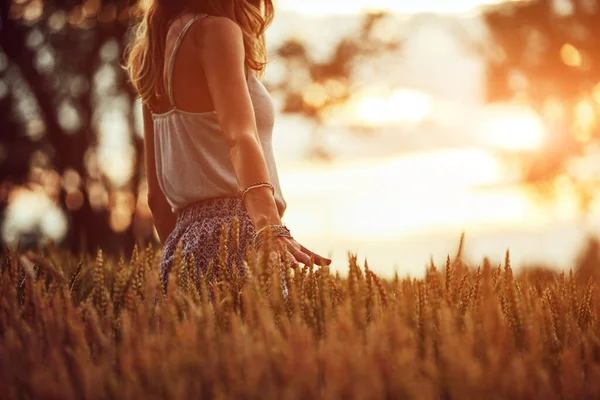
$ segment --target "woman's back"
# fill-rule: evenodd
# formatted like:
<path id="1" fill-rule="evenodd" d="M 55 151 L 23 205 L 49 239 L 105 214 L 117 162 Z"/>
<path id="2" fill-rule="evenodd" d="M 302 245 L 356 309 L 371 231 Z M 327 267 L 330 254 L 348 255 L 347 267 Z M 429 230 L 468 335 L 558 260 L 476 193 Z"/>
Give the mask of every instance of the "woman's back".
<path id="1" fill-rule="evenodd" d="M 198 113 L 214 110 L 214 105 L 211 98 L 201 59 L 197 51 L 201 44 L 195 39 L 203 36 L 203 31 L 208 29 L 215 18 L 202 15 L 196 15 L 187 13 L 175 20 L 169 27 L 165 43 L 165 53 L 162 77 L 165 91 L 168 95 L 169 69 L 172 63 L 172 80 L 171 84 L 176 103 L 181 109 Z M 155 107 L 155 111 L 163 113 L 170 110 L 169 97 L 164 95 Z M 177 45 L 177 57 L 173 57 L 173 51 Z M 185 31 L 186 26 L 191 23 Z M 201 18 L 207 19 L 200 21 Z"/>
<path id="2" fill-rule="evenodd" d="M 196 202 L 213 198 L 239 196 L 238 183 L 230 158 L 230 146 L 222 132 L 209 90 L 203 66 L 205 62 L 218 63 L 218 59 L 204 60 L 200 50 L 207 32 L 217 24 L 222 23 L 221 18 L 185 15 L 171 25 L 166 43 L 164 83 L 167 97 L 155 107 L 161 111 L 153 113 L 156 170 L 159 184 L 173 210 L 178 211 Z M 272 147 L 272 135 L 274 123 L 274 110 L 271 98 L 266 89 L 253 73 L 248 73 L 247 84 L 255 115 L 256 127 L 271 180 L 275 190 L 275 197 L 279 213 L 283 216 L 286 206 L 281 190 Z"/>

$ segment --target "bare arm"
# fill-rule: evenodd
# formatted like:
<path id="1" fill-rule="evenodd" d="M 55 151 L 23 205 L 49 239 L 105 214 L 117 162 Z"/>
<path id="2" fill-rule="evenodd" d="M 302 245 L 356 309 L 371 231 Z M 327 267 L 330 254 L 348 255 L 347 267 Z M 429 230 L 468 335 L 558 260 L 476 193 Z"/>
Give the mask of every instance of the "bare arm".
<path id="1" fill-rule="evenodd" d="M 230 157 L 240 189 L 259 182 L 271 182 L 257 131 L 254 111 L 247 84 L 245 69 L 245 54 L 242 31 L 236 23 L 226 18 L 209 18 L 196 32 L 195 37 L 210 92 L 222 131 L 230 148 Z M 271 189 L 262 187 L 248 191 L 244 199 L 244 203 L 257 231 L 265 226 L 282 224 Z M 311 256 L 314 256 L 316 264 L 327 265 L 330 261 L 307 250 L 291 238 L 277 238 L 294 259 L 307 264 Z"/>
<path id="2" fill-rule="evenodd" d="M 210 18 L 198 33 L 199 37 L 196 42 L 201 46 L 200 52 L 208 84 L 220 125 L 230 148 L 230 157 L 240 189 L 259 182 L 271 182 L 257 131 L 254 111 L 247 85 L 244 62 L 244 49 L 241 29 L 231 20 L 224 18 Z M 245 206 L 257 230 L 268 225 L 281 223 L 274 198 L 269 188 L 261 188 L 250 191 L 245 197 Z"/>
<path id="3" fill-rule="evenodd" d="M 156 171 L 155 158 L 154 131 L 152 117 L 149 108 L 144 105 L 143 108 L 145 165 L 148 187 L 148 202 L 161 243 L 164 243 L 168 236 L 175 227 L 176 217 L 166 199 L 159 186 Z"/>

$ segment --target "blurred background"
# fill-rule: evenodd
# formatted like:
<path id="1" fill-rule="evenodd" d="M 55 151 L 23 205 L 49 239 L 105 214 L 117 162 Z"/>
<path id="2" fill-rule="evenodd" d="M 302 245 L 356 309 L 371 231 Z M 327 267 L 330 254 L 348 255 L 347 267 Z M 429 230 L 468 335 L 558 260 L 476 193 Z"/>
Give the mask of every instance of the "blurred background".
<path id="1" fill-rule="evenodd" d="M 267 33 L 270 61 L 264 81 L 272 94 L 278 111 L 274 144 L 283 190 L 289 205 L 284 220 L 301 243 L 334 258 L 333 268 L 345 272 L 348 251 L 356 253 L 381 275 L 422 275 L 430 257 L 439 263 L 456 250 L 461 232 L 466 232 L 465 256 L 477 263 L 484 255 L 500 260 L 508 248 L 515 266 L 541 264 L 568 269 L 588 239 L 600 234 L 600 120 L 600 50 L 594 43 L 600 35 L 600 0 L 535 0 L 531 1 L 439 0 L 278 0 L 276 20 Z M 129 34 L 131 1 L 118 0 L 6 0 L 0 3 L 0 210 L 2 242 L 28 246 L 48 238 L 74 251 L 130 251 L 136 241 L 155 240 L 146 194 L 140 107 L 120 65 Z"/>

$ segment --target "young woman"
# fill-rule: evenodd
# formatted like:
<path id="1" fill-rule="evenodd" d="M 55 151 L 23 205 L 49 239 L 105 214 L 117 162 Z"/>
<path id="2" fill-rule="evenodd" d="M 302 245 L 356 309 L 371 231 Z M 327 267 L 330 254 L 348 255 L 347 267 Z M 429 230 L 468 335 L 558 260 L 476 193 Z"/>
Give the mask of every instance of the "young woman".
<path id="1" fill-rule="evenodd" d="M 248 246 L 253 245 L 258 249 L 268 234 L 275 246 L 283 250 L 282 256 L 294 264 L 309 263 L 312 256 L 317 265 L 329 265 L 330 260 L 313 253 L 295 241 L 281 220 L 286 207 L 279 182 L 271 141 L 275 114 L 270 95 L 257 77 L 265 70 L 266 58 L 264 34 L 273 17 L 273 0 L 145 0 L 140 7 L 141 18 L 128 53 L 127 66 L 132 81 L 143 102 L 145 159 L 149 191 L 148 200 L 163 248 L 161 275 L 165 288 L 176 247 L 182 242 L 184 258 L 192 254 L 199 270 L 205 272 L 218 251 L 223 223 L 228 227 L 230 238 L 234 219 L 239 218 L 239 248 L 229 254 L 228 266 L 240 267 Z"/>

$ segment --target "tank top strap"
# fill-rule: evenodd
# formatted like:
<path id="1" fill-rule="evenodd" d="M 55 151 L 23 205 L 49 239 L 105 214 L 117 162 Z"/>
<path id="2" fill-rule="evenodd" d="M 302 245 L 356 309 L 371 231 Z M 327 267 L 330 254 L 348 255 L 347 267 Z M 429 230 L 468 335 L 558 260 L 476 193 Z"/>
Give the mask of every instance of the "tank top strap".
<path id="1" fill-rule="evenodd" d="M 172 82 L 172 78 L 175 60 L 176 55 L 178 50 L 181 45 L 185 35 L 195 22 L 199 20 L 208 16 L 207 14 L 199 14 L 190 20 L 184 27 L 178 37 L 173 48 L 169 62 L 168 69 L 168 92 L 169 100 L 171 108 L 176 108 L 173 92 Z"/>

